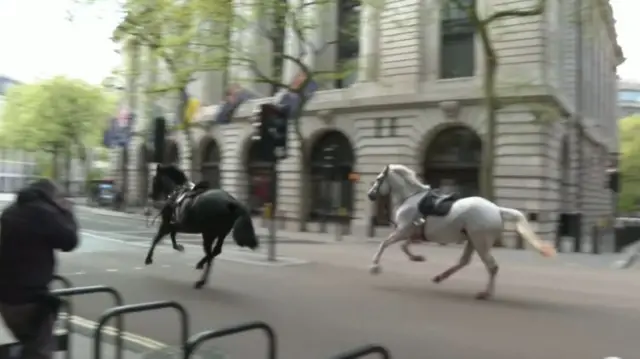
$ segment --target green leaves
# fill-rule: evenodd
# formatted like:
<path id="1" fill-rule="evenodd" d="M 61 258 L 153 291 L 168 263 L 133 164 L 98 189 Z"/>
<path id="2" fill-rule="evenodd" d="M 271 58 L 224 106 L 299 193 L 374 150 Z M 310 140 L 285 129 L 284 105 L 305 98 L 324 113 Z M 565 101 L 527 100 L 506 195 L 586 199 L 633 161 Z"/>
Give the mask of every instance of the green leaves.
<path id="1" fill-rule="evenodd" d="M 62 77 L 57 77 L 40 82 L 16 86 L 9 91 L 1 121 L 0 136 L 5 146 L 30 150 L 52 151 L 54 147 L 67 148 L 81 143 L 87 146 L 97 145 L 107 122 L 107 118 L 115 112 L 115 99 L 111 98 L 104 94 L 100 88 L 81 81 Z"/>
<path id="2" fill-rule="evenodd" d="M 628 212 L 637 211 L 640 203 L 640 116 L 635 115 L 625 118 L 618 122 L 620 138 L 620 161 L 619 166 L 621 174 L 621 184 L 622 190 L 618 198 L 618 205 L 620 210 Z"/>

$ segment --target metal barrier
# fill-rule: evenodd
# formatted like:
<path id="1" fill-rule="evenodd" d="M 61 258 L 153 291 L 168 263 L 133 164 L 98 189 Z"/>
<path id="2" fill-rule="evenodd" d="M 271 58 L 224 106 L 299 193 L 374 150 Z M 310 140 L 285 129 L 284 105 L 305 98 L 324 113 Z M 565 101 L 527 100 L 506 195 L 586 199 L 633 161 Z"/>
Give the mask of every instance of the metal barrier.
<path id="1" fill-rule="evenodd" d="M 333 359 L 355 359 L 364 357 L 373 354 L 379 354 L 380 358 L 385 359 L 391 359 L 392 357 L 390 353 L 386 348 L 379 345 L 366 345 L 366 346 L 354 349 L 354 350 L 343 353 L 338 355 Z"/>
<path id="2" fill-rule="evenodd" d="M 69 331 L 68 329 L 70 326 L 68 322 L 70 318 L 67 318 L 67 322 L 65 332 L 60 334 L 54 334 L 55 347 L 55 351 L 62 352 L 62 351 L 66 352 L 65 357 L 67 359 L 71 359 L 72 357 L 71 351 L 69 349 Z M 13 356 L 12 353 L 16 352 L 21 345 L 19 342 L 15 342 L 2 345 L 0 345 L 0 359 L 9 358 Z M 54 275 L 52 281 L 58 281 L 62 283 L 65 288 L 70 288 L 73 286 L 70 280 L 64 277 L 58 275 Z M 68 307 L 68 302 L 63 304 Z"/>
<path id="3" fill-rule="evenodd" d="M 157 302 L 153 302 L 129 305 L 121 305 L 107 310 L 99 317 L 97 326 L 95 330 L 94 338 L 93 351 L 94 359 L 101 359 L 102 329 L 111 318 L 116 317 L 118 321 L 122 316 L 124 314 L 148 311 L 170 308 L 175 309 L 179 313 L 181 324 L 181 342 L 183 346 L 183 354 L 185 354 L 184 358 L 186 358 L 186 343 L 188 342 L 189 332 L 189 319 L 188 314 L 185 309 L 180 303 L 173 301 L 159 301 Z M 116 349 L 121 355 L 122 351 L 121 343 Z"/>
<path id="4" fill-rule="evenodd" d="M 262 331 L 267 336 L 267 345 L 268 349 L 267 354 L 267 359 L 277 359 L 277 340 L 275 332 L 271 326 L 263 322 L 256 321 L 243 324 L 237 326 L 229 327 L 221 329 L 202 332 L 195 335 L 187 341 L 185 348 L 185 354 L 184 359 L 189 359 L 200 345 L 206 341 L 237 334 L 257 330 Z"/>
<path id="5" fill-rule="evenodd" d="M 109 293 L 113 298 L 116 306 L 123 306 L 124 302 L 121 295 L 118 291 L 111 287 L 100 285 L 96 286 L 77 287 L 61 289 L 52 291 L 52 294 L 61 297 L 65 297 L 101 293 Z M 122 359 L 123 351 L 122 333 L 124 324 L 122 318 L 118 317 L 116 320 L 117 333 L 116 338 L 116 359 Z M 66 308 L 68 315 L 66 326 L 67 333 L 71 332 L 71 316 L 73 312 L 71 304 L 67 301 L 62 302 Z M 67 347 L 71 349 L 71 337 L 67 336 Z M 70 350 L 67 350 L 67 359 L 71 358 Z"/>

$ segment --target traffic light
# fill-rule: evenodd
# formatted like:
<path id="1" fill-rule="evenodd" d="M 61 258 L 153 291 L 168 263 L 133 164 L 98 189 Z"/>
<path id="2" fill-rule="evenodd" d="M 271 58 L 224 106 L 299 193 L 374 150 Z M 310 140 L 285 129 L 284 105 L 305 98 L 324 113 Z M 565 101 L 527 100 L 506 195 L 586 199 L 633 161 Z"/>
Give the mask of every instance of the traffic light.
<path id="1" fill-rule="evenodd" d="M 280 106 L 269 106 L 268 112 L 266 116 L 269 118 L 269 133 L 272 139 L 274 155 L 276 159 L 281 160 L 287 158 L 288 130 L 288 117 L 284 108 Z"/>
<path id="2" fill-rule="evenodd" d="M 268 161 L 274 161 L 283 159 L 287 157 L 287 141 L 288 121 L 285 110 L 279 106 L 271 104 L 261 104 L 259 110 L 254 112 L 255 117 L 252 124 L 254 128 L 253 140 L 258 142 L 257 146 L 260 146 L 260 152 L 264 156 L 263 160 Z"/>

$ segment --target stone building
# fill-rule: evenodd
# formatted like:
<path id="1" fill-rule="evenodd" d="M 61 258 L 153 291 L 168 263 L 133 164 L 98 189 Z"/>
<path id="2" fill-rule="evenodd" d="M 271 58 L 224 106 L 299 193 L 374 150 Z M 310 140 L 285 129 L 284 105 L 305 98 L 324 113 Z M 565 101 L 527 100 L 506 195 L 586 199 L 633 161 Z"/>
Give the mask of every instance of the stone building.
<path id="1" fill-rule="evenodd" d="M 324 9 L 317 16 L 328 20 L 316 29 L 318 38 L 338 38 L 338 44 L 325 55 L 308 59 L 310 67 L 331 69 L 339 58 L 356 57 L 360 68 L 352 81 L 324 85 L 328 88 L 318 92 L 305 109 L 300 128 L 309 150 L 302 158 L 297 135 L 291 132 L 289 158 L 279 165 L 278 213 L 290 219 L 284 224 L 289 230 L 324 231 L 318 219 L 322 211 L 346 211 L 354 216 L 347 231 L 364 238 L 372 222 L 383 231 L 390 225 L 385 203 L 372 204 L 366 199 L 366 191 L 374 177 L 387 163 L 400 163 L 411 166 L 430 184 L 471 194 L 477 193 L 481 149 L 486 128 L 482 98 L 483 56 L 479 41 L 463 13 L 440 6 L 437 0 L 393 0 L 381 10 L 368 6 L 354 7 L 342 0 L 339 13 L 353 12 L 360 17 L 360 39 L 354 44 L 343 44 L 336 32 L 342 18 Z M 586 239 L 591 227 L 614 212 L 611 193 L 606 187 L 605 171 L 611 138 L 616 137 L 616 67 L 623 59 L 616 38 L 611 9 L 605 0 L 596 8 L 579 10 L 575 0 L 550 0 L 545 16 L 496 21 L 492 31 L 500 62 L 498 86 L 505 105 L 500 111 L 495 166 L 495 192 L 498 205 L 522 209 L 544 239 L 554 239 L 559 231 Z M 226 85 L 225 79 L 241 76 L 246 69 L 233 67 L 226 73 L 205 73 L 192 85 L 191 92 L 203 102 L 199 126 L 192 132 L 197 141 L 191 153 L 180 132 L 169 135 L 168 158 L 192 169 L 196 178 L 205 178 L 259 207 L 258 193 L 265 180 L 264 165 L 253 160 L 250 138 L 253 130 L 250 119 L 253 108 L 270 97 L 250 101 L 238 109 L 231 124 L 214 124 L 211 117 Z M 148 172 L 148 153 L 139 136 L 131 145 L 130 197 L 143 200 Z M 534 0 L 479 0 L 476 5 L 481 13 L 536 5 Z M 341 173 L 359 173 L 359 181 L 350 181 L 344 174 L 339 181 L 330 181 L 323 171 L 329 160 Z M 243 39 L 261 48 L 259 65 L 272 72 L 272 66 L 263 60 L 272 48 L 259 39 L 246 35 Z M 264 84 L 254 84 L 250 89 L 267 97 L 273 93 Z M 282 76 L 287 81 L 295 75 L 296 69 L 285 63 Z M 284 41 L 285 50 L 294 52 L 297 41 Z M 140 106 L 140 114 L 149 112 Z"/>

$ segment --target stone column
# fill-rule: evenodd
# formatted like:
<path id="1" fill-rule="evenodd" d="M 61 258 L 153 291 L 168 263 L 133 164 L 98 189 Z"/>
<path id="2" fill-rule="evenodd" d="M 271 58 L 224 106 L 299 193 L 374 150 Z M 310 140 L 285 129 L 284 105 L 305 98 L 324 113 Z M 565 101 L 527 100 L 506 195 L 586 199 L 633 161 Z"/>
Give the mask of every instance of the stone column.
<path id="1" fill-rule="evenodd" d="M 372 4 L 363 3 L 361 12 L 359 33 L 360 51 L 358 65 L 358 82 L 368 82 L 375 81 L 378 75 L 379 63 L 379 48 L 380 22 L 380 9 Z"/>

